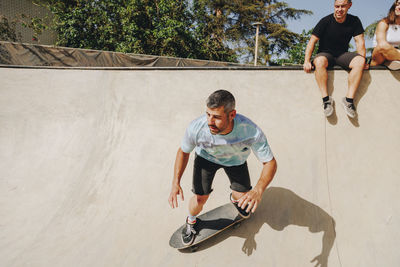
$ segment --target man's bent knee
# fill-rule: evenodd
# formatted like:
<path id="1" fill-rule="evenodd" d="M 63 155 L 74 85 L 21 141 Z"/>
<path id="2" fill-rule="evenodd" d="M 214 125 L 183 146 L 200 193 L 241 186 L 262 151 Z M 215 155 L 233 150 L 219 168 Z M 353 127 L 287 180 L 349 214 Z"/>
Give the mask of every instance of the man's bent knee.
<path id="1" fill-rule="evenodd" d="M 365 65 L 365 61 L 366 62 L 364 57 L 360 55 L 359 55 L 355 57 L 351 60 L 351 61 L 349 66 L 351 70 L 352 69 L 355 68 L 359 68 L 363 69 Z"/>
<path id="2" fill-rule="evenodd" d="M 325 68 L 325 70 L 328 66 L 328 62 L 329 63 L 327 58 L 324 56 L 320 56 L 316 57 L 313 61 L 313 63 L 316 69 L 321 68 Z"/>

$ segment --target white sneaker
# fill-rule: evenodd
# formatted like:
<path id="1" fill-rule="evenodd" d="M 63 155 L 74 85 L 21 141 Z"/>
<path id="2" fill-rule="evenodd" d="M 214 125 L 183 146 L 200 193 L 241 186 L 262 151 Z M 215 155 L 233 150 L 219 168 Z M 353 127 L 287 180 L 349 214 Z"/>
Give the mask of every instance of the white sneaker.
<path id="1" fill-rule="evenodd" d="M 387 67 L 388 68 L 391 70 L 400 70 L 400 62 L 399 60 L 395 60 L 393 61 L 386 61 L 385 64 Z"/>
<path id="2" fill-rule="evenodd" d="M 332 97 L 330 96 L 329 95 L 329 100 L 324 102 L 323 103 L 324 113 L 326 117 L 328 117 L 332 115 L 334 110 L 333 105 L 334 101 Z"/>
<path id="3" fill-rule="evenodd" d="M 356 111 L 355 107 L 353 103 L 349 103 L 346 99 L 345 96 L 342 100 L 342 104 L 345 111 L 348 116 L 352 118 L 355 118 L 357 114 Z"/>

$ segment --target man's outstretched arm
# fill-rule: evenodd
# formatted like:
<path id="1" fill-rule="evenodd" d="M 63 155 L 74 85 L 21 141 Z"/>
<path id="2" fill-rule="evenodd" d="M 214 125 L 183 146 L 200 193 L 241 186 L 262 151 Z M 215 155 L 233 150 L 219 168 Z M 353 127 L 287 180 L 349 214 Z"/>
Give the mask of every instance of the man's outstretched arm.
<path id="1" fill-rule="evenodd" d="M 238 205 L 242 208 L 245 208 L 248 204 L 247 212 L 252 212 L 254 213 L 256 209 L 262 198 L 262 195 L 267 187 L 273 179 L 277 169 L 277 163 L 274 157 L 272 160 L 263 164 L 263 168 L 259 179 L 255 187 L 244 195 L 239 201 Z"/>
<path id="2" fill-rule="evenodd" d="M 178 203 L 177 196 L 180 195 L 181 197 L 182 202 L 184 199 L 183 191 L 180 185 L 180 181 L 186 167 L 189 159 L 190 153 L 186 153 L 181 150 L 181 148 L 179 148 L 177 153 L 175 162 L 174 167 L 174 176 L 173 178 L 171 192 L 168 200 L 171 207 L 173 208 L 178 207 Z"/>

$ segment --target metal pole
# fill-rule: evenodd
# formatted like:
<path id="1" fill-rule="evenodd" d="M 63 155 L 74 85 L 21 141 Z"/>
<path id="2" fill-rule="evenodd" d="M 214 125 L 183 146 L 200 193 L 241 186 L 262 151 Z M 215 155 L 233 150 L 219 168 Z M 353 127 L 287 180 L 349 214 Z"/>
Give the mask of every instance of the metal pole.
<path id="1" fill-rule="evenodd" d="M 252 25 L 256 25 L 256 38 L 255 49 L 254 66 L 257 66 L 258 50 L 258 40 L 259 30 L 259 26 L 263 24 L 259 22 Z"/>

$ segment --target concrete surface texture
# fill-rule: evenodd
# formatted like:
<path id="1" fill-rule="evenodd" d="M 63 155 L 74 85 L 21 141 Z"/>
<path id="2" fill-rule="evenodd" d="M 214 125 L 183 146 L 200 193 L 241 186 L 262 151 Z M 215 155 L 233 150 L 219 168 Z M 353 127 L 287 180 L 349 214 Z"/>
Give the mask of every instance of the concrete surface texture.
<path id="1" fill-rule="evenodd" d="M 383 70 L 365 71 L 356 102 L 359 115 L 356 120 L 349 120 L 339 103 L 347 89 L 347 72 L 339 70 L 329 72 L 329 87 L 336 102 L 335 114 L 328 120 L 324 117 L 319 93 L 313 75 L 299 70 L 139 70 L 135 71 L 27 69 L 0 68 L 0 266 L 252 266 L 400 266 L 400 203 L 397 198 L 400 191 L 400 85 L 400 73 Z M 278 171 L 255 214 L 239 228 L 227 231 L 203 244 L 197 253 L 172 249 L 168 244 L 170 236 L 184 221 L 190 196 L 193 153 L 182 180 L 186 200 L 174 211 L 168 205 L 175 155 L 186 127 L 190 121 L 204 113 L 206 96 L 220 88 L 228 89 L 236 96 L 238 112 L 249 117 L 263 129 L 267 136 L 278 163 Z M 212 195 L 204 210 L 208 210 L 229 202 L 229 182 L 222 170 L 217 174 Z M 262 166 L 252 154 L 248 162 L 253 184 L 257 181 Z"/>

